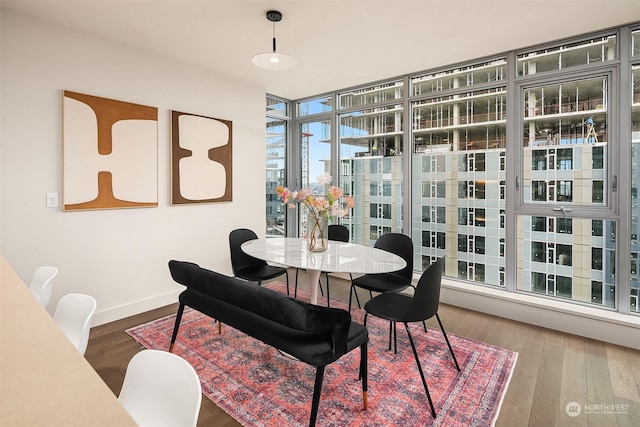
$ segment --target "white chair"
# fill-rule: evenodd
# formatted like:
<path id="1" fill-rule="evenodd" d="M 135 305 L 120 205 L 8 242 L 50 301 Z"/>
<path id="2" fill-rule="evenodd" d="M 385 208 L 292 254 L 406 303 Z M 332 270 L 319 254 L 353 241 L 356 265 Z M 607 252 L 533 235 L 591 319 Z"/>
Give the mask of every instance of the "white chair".
<path id="1" fill-rule="evenodd" d="M 84 355 L 88 344 L 90 330 L 92 318 L 97 306 L 96 300 L 92 297 L 88 295 L 75 293 L 71 293 L 64 296 L 59 300 L 53 318 L 55 322 L 81 354 Z"/>
<path id="2" fill-rule="evenodd" d="M 201 404 L 202 396 L 201 384 L 195 369 L 185 360 L 179 356 L 168 352 L 157 350 L 143 350 L 135 355 L 130 361 L 126 371 L 122 389 L 118 398 L 123 406 L 140 427 L 151 426 L 155 427 L 166 426 L 178 427 L 196 426 Z"/>
<path id="3" fill-rule="evenodd" d="M 34 273 L 29 288 L 31 292 L 42 306 L 46 308 L 50 301 L 55 278 L 58 272 L 57 268 L 50 266 L 40 266 Z"/>

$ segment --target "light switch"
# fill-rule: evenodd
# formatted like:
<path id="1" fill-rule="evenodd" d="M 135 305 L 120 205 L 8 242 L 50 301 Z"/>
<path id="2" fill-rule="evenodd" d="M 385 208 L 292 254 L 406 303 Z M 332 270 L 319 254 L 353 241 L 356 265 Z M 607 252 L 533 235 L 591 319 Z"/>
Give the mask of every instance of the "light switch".
<path id="1" fill-rule="evenodd" d="M 48 192 L 46 198 L 46 206 L 49 207 L 58 207 L 58 193 L 52 192 Z"/>

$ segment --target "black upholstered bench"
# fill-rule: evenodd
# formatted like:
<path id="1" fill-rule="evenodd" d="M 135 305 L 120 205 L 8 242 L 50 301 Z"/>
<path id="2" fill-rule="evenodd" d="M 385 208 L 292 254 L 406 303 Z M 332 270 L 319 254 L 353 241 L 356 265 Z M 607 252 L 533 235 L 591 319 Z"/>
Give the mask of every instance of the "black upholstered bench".
<path id="1" fill-rule="evenodd" d="M 367 408 L 367 352 L 368 334 L 365 327 L 352 321 L 349 313 L 345 310 L 320 306 L 303 302 L 272 290 L 212 271 L 200 267 L 194 263 L 171 260 L 169 267 L 173 279 L 188 288 L 179 295 L 179 306 L 169 352 L 173 349 L 184 308 L 188 306 L 284 352 L 306 363 L 316 367 L 316 372 L 311 411 L 310 426 L 314 426 L 316 421 L 325 366 L 360 346 L 360 364 L 359 371 L 362 381 L 364 408 Z"/>

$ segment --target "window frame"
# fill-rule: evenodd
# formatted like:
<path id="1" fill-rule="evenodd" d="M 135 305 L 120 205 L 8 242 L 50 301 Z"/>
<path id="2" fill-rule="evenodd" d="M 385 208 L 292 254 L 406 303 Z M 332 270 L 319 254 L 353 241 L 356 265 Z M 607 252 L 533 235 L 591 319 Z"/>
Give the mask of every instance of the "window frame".
<path id="1" fill-rule="evenodd" d="M 631 143 L 631 93 L 626 93 L 631 85 L 631 68 L 640 64 L 640 52 L 633 56 L 631 39 L 638 41 L 632 32 L 640 30 L 640 22 L 610 29 L 490 56 L 484 59 L 471 59 L 460 63 L 373 82 L 293 101 L 293 104 L 326 96 L 332 99 L 333 111 L 316 115 L 294 116 L 289 124 L 291 133 L 297 132 L 301 122 L 325 120 L 331 121 L 331 167 L 333 176 L 338 179 L 342 166 L 340 158 L 340 118 L 342 114 L 368 108 L 364 105 L 345 107 L 339 105 L 338 95 L 384 84 L 403 82 L 403 94 L 401 98 L 388 99 L 375 106 L 383 107 L 401 104 L 403 111 L 403 187 L 403 204 L 399 208 L 400 215 L 394 219 L 394 226 L 400 225 L 404 234 L 413 235 L 413 221 L 422 216 L 422 212 L 413 212 L 413 161 L 414 141 L 412 132 L 413 102 L 455 94 L 458 89 L 446 89 L 436 93 L 414 93 L 412 79 L 426 73 L 435 74 L 472 66 L 483 61 L 489 62 L 506 58 L 505 78 L 498 83 L 491 81 L 468 87 L 471 91 L 500 86 L 506 91 L 506 150 L 500 156 L 500 170 L 507 174 L 500 200 L 505 200 L 505 207 L 500 209 L 500 227 L 506 234 L 500 240 L 500 254 L 515 254 L 517 247 L 519 215 L 540 216 L 547 218 L 589 219 L 613 222 L 620 231 L 631 223 L 631 167 L 625 170 Z M 516 178 L 524 176 L 522 163 L 524 131 L 521 121 L 524 116 L 524 87 L 534 87 L 549 82 L 558 84 L 577 79 L 607 76 L 607 152 L 606 156 L 607 206 L 571 206 L 571 211 L 554 211 L 558 204 L 535 205 L 522 203 L 524 196 L 522 185 L 516 190 Z M 586 42 L 591 39 L 612 34 L 617 38 L 615 58 L 600 62 L 576 65 L 556 70 L 551 69 L 537 74 L 518 75 L 518 55 L 535 50 L 553 49 L 568 44 Z M 638 292 L 630 287 L 630 261 L 623 256 L 629 252 L 630 237 L 621 233 L 611 247 L 602 248 L 608 255 L 613 249 L 618 255 L 615 261 L 615 305 L 612 310 L 625 314 L 630 312 L 629 295 L 638 297 Z M 505 267 L 500 267 L 500 291 L 519 293 L 518 287 L 517 255 L 507 259 Z M 432 248 L 439 248 L 446 237 L 439 228 L 431 228 L 427 236 Z M 298 137 L 292 134 L 289 140 L 291 150 L 287 156 L 294 161 L 299 158 Z M 478 264 L 474 259 L 460 259 L 467 267 L 466 274 L 474 275 Z M 386 224 L 373 226 L 370 232 L 372 245 L 375 237 L 389 228 Z M 289 181 L 300 175 L 299 167 L 291 161 L 287 175 Z M 433 260 L 435 252 L 418 254 L 424 268 L 426 260 Z M 603 295 L 609 295 L 610 284 L 603 281 Z M 440 170 L 430 170 L 431 179 L 437 181 Z M 473 281 L 475 286 L 494 288 L 492 284 Z M 571 304 L 586 305 L 581 301 L 571 300 Z M 456 280 L 453 269 L 449 278 Z M 617 184 L 617 192 L 611 187 Z M 290 225 L 298 221 L 286 221 Z M 439 204 L 433 203 L 431 209 Z M 609 308 L 603 305 L 599 309 Z"/>
<path id="2" fill-rule="evenodd" d="M 550 72 L 540 76 L 532 75 L 521 77 L 515 82 L 515 114 L 517 118 L 515 128 L 513 158 L 515 167 L 514 186 L 515 201 L 514 212 L 518 215 L 544 216 L 609 219 L 618 219 L 619 214 L 618 185 L 618 177 L 620 150 L 620 144 L 613 142 L 619 140 L 618 129 L 620 125 L 618 104 L 619 83 L 616 76 L 619 72 L 619 64 L 609 63 L 587 70 L 572 70 L 568 72 Z M 521 144 L 524 140 L 525 92 L 531 88 L 602 77 L 608 81 L 607 127 L 606 178 L 607 176 L 606 204 L 602 206 L 586 205 L 559 202 L 542 204 L 525 202 L 526 190 L 523 177 L 526 175 L 524 161 L 524 148 Z M 572 146 L 563 147 L 559 145 L 558 148 L 564 149 Z M 554 160 L 554 169 L 558 161 Z M 559 183 L 560 179 L 554 180 Z"/>

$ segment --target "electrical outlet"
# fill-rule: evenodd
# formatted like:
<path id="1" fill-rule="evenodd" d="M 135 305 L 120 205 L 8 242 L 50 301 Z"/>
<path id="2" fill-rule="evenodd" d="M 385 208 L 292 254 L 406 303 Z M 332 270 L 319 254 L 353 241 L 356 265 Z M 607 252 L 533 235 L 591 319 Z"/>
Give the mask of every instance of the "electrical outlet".
<path id="1" fill-rule="evenodd" d="M 58 193 L 53 192 L 49 192 L 46 196 L 46 205 L 48 208 L 51 207 L 58 207 Z"/>

